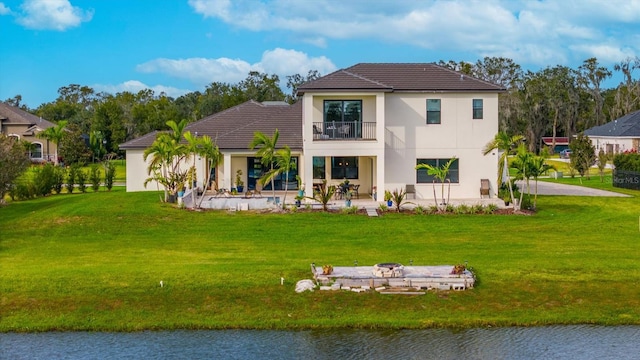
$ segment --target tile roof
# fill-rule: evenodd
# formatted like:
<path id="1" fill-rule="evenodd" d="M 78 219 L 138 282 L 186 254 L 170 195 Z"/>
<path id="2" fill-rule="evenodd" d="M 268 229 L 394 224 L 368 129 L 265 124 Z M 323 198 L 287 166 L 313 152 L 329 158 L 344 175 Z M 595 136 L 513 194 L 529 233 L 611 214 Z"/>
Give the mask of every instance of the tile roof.
<path id="1" fill-rule="evenodd" d="M 10 105 L 0 101 L 0 120 L 4 124 L 10 124 L 14 125 L 19 124 L 24 124 L 30 128 L 36 126 L 41 129 L 46 129 L 55 126 L 55 124 L 23 110 L 19 108 Z"/>
<path id="2" fill-rule="evenodd" d="M 428 91 L 465 92 L 476 91 L 501 92 L 506 90 L 498 85 L 474 78 L 432 63 L 360 63 L 348 68 L 340 70 L 298 87 L 298 92 L 303 93 L 307 91 L 378 91 L 395 92 L 412 91 Z"/>
<path id="3" fill-rule="evenodd" d="M 253 139 L 255 131 L 260 131 L 268 136 L 272 136 L 276 128 L 280 134 L 278 142 L 279 147 L 287 145 L 293 150 L 302 150 L 302 108 L 301 101 L 291 105 L 284 103 L 261 103 L 251 100 L 244 103 L 204 118 L 186 126 L 185 131 L 197 132 L 198 136 L 207 135 L 212 138 L 221 150 L 248 150 L 248 145 Z M 157 132 L 153 132 L 120 145 L 120 149 L 143 149 L 149 147 L 155 139 Z"/>
<path id="4" fill-rule="evenodd" d="M 588 136 L 597 136 L 620 137 L 640 137 L 640 109 L 603 125 L 593 127 L 584 131 L 584 134 Z"/>

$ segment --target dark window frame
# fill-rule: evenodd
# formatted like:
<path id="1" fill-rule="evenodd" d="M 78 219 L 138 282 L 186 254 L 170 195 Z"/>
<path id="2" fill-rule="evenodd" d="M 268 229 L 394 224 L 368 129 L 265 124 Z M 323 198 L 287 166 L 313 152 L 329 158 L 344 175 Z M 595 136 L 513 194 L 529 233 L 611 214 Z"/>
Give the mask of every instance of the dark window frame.
<path id="1" fill-rule="evenodd" d="M 362 100 L 354 99 L 350 100 L 344 99 L 327 99 L 323 101 L 323 122 L 362 122 L 363 115 L 362 114 Z M 330 119 L 328 118 L 328 114 L 329 110 L 328 107 L 333 103 L 340 103 L 339 110 L 339 114 L 331 114 L 334 116 Z M 356 109 L 357 118 L 354 118 L 354 112 L 347 112 L 350 103 L 357 104 Z"/>
<path id="2" fill-rule="evenodd" d="M 326 158 L 324 157 L 313 157 L 312 161 L 313 165 L 313 179 L 317 179 L 322 180 L 326 179 Z"/>
<path id="3" fill-rule="evenodd" d="M 331 157 L 331 179 L 335 180 L 344 179 L 349 179 L 351 180 L 359 178 L 359 166 L 358 157 Z"/>
<path id="4" fill-rule="evenodd" d="M 483 119 L 483 99 L 473 99 L 472 101 L 472 105 L 473 119 Z"/>
<path id="5" fill-rule="evenodd" d="M 426 123 L 429 124 L 441 124 L 441 110 L 442 104 L 441 99 L 426 99 L 426 110 L 427 108 Z M 437 103 L 437 109 L 434 107 Z"/>
<path id="6" fill-rule="evenodd" d="M 427 184 L 435 182 L 440 184 L 440 181 L 433 176 L 428 174 L 426 169 L 416 169 L 416 183 L 423 184 Z M 459 163 L 460 159 L 458 157 L 452 164 L 449 169 L 449 173 L 447 177 L 451 182 L 453 184 L 460 184 Z M 426 163 L 436 167 L 441 167 L 448 162 L 451 158 L 420 158 L 416 160 L 416 165 Z"/>

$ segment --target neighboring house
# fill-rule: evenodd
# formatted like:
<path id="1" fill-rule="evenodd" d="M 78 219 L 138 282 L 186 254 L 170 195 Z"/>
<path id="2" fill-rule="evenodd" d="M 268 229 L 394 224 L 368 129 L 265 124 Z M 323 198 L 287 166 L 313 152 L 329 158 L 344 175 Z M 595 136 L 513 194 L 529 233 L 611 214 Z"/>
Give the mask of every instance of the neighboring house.
<path id="1" fill-rule="evenodd" d="M 384 191 L 404 188 L 415 184 L 416 198 L 431 198 L 433 193 L 433 178 L 425 170 L 415 171 L 416 164 L 425 163 L 440 166 L 453 157 L 457 158 L 450 170 L 451 198 L 466 199 L 480 198 L 481 179 L 491 179 L 491 196 L 495 196 L 498 153 L 494 152 L 484 157 L 481 150 L 498 133 L 498 94 L 505 90 L 496 85 L 473 78 L 433 64 L 358 64 L 322 77 L 298 88 L 299 101 L 293 105 L 261 104 L 251 101 L 188 125 L 187 130 L 211 136 L 224 154 L 224 161 L 213 172 L 219 187 L 230 188 L 237 169 L 243 170 L 243 178 L 250 190 L 263 169 L 254 152 L 247 149 L 256 129 L 271 137 L 276 127 L 281 132 L 279 146 L 289 145 L 298 164 L 297 173 L 290 174 L 292 180 L 298 172 L 307 190 L 327 179 L 328 184 L 337 184 L 346 179 L 359 186 L 360 194 L 377 192 L 380 201 Z M 147 165 L 142 160 L 142 154 L 155 138 L 155 132 L 121 145 L 127 152 L 127 191 L 142 191 Z M 200 163 L 198 178 L 207 172 Z M 155 190 L 157 186 L 149 185 L 148 190 Z M 275 188 L 282 189 L 281 181 Z"/>
<path id="2" fill-rule="evenodd" d="M 626 115 L 603 125 L 597 126 L 584 131 L 584 135 L 588 136 L 591 140 L 596 149 L 597 154 L 601 148 L 607 153 L 617 153 L 631 150 L 640 151 L 640 110 Z"/>
<path id="3" fill-rule="evenodd" d="M 23 141 L 28 141 L 31 145 L 29 152 L 31 160 L 35 162 L 54 161 L 56 150 L 56 144 L 48 140 L 40 138 L 37 135 L 46 129 L 55 126 L 55 124 L 18 108 L 2 102 L 0 102 L 0 133 L 10 137 L 14 137 Z"/>

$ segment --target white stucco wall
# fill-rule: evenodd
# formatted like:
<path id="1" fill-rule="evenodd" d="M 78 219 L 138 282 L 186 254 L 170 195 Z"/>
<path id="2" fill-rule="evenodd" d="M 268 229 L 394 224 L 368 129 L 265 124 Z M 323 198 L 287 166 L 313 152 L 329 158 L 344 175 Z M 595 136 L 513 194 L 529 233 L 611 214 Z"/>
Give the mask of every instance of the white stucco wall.
<path id="1" fill-rule="evenodd" d="M 595 148 L 596 154 L 599 152 L 600 148 L 604 149 L 605 152 L 608 152 L 607 145 L 611 145 L 612 151 L 613 153 L 617 153 L 626 151 L 634 149 L 637 150 L 638 145 L 638 138 L 628 137 L 610 137 L 588 136 Z"/>
<path id="2" fill-rule="evenodd" d="M 416 198 L 428 198 L 432 196 L 433 188 L 432 184 L 416 184 L 416 161 L 421 158 L 450 158 L 454 156 L 459 159 L 459 184 L 451 184 L 451 198 L 479 198 L 480 179 L 489 179 L 491 183 L 492 196 L 495 196 L 497 171 L 497 152 L 486 156 L 482 155 L 482 147 L 493 138 L 498 131 L 498 95 L 494 94 L 469 93 L 469 94 L 438 93 L 436 94 L 386 94 L 386 109 L 385 160 L 386 166 L 385 181 L 389 189 L 404 187 L 406 183 L 416 185 Z M 426 99 L 441 99 L 441 124 L 426 124 Z M 483 119 L 472 119 L 472 99 L 483 99 Z"/>

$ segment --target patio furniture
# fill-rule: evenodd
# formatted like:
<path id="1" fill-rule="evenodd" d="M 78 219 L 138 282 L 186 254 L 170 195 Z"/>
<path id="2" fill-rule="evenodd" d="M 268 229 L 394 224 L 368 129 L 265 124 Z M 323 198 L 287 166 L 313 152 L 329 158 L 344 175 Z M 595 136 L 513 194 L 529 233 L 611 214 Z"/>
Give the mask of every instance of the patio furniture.
<path id="1" fill-rule="evenodd" d="M 416 199 L 415 185 L 413 184 L 407 184 L 405 189 L 406 193 L 406 196 L 408 200 L 409 194 L 412 194 L 414 200 L 415 199 Z"/>
<path id="2" fill-rule="evenodd" d="M 351 186 L 352 197 L 359 199 L 359 190 L 360 184 L 355 184 Z"/>
<path id="3" fill-rule="evenodd" d="M 490 197 L 490 183 L 489 179 L 481 179 L 481 184 L 480 193 L 481 197 L 487 195 L 485 196 Z"/>

